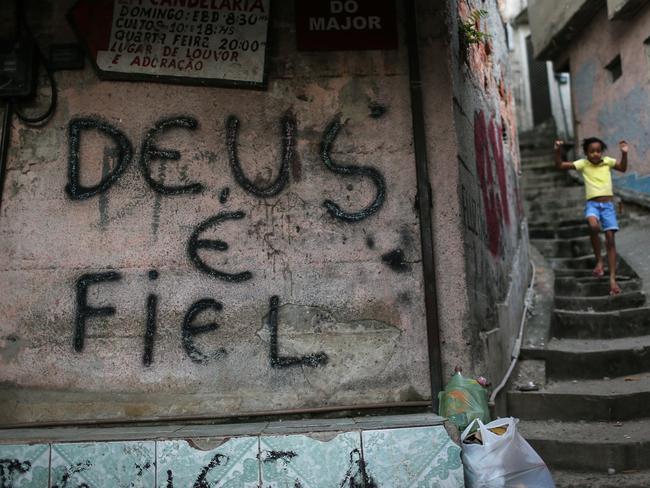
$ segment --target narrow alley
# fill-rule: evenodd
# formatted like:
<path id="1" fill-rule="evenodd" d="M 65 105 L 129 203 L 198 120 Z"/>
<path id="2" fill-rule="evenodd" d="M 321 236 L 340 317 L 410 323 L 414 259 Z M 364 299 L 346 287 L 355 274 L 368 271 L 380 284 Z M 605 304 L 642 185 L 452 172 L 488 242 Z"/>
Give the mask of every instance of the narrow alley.
<path id="1" fill-rule="evenodd" d="M 519 425 L 523 434 L 552 469 L 558 487 L 650 487 L 650 326 L 650 309 L 646 295 L 650 289 L 647 248 L 650 237 L 650 210 L 620 202 L 621 231 L 617 234 L 618 250 L 617 279 L 622 289 L 622 294 L 610 297 L 608 276 L 592 277 L 595 261 L 582 211 L 585 190 L 575 174 L 568 174 L 554 168 L 550 143 L 539 147 L 540 140 L 524 135 L 520 138 L 524 188 L 531 243 L 539 252 L 533 255 L 538 274 L 536 314 L 530 319 L 521 354 L 522 364 L 518 386 L 508 392 L 508 413 L 522 420 Z"/>

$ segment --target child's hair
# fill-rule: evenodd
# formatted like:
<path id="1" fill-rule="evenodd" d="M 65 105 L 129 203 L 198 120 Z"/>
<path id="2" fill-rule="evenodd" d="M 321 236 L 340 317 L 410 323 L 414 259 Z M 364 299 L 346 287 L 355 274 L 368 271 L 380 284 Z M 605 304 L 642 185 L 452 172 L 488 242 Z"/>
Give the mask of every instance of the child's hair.
<path id="1" fill-rule="evenodd" d="M 590 137 L 585 139 L 584 139 L 582 143 L 582 147 L 585 154 L 587 153 L 589 145 L 593 143 L 600 143 L 602 151 L 604 151 L 608 148 L 604 141 L 596 137 Z"/>

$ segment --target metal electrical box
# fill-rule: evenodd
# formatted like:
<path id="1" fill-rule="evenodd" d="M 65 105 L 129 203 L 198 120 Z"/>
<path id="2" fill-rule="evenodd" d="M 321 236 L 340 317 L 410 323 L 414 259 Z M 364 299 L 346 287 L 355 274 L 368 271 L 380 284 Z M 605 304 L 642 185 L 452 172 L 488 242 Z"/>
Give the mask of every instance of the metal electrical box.
<path id="1" fill-rule="evenodd" d="M 4 39 L 0 39 L 0 98 L 15 97 L 24 97 L 29 96 L 34 92 L 35 84 L 34 68 L 35 62 L 35 46 L 33 41 L 29 37 L 23 36 L 23 37 L 11 40 Z"/>

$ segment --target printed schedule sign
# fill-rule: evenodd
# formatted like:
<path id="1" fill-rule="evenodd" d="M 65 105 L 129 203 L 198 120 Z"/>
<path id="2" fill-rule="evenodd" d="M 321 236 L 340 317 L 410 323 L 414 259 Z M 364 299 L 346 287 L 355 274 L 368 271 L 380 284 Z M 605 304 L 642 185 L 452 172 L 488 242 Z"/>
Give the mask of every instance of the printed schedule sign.
<path id="1" fill-rule="evenodd" d="M 100 76 L 112 79 L 146 79 L 179 83 L 263 86 L 265 81 L 265 66 L 270 0 L 80 0 L 69 13 L 70 21 L 85 44 Z"/>

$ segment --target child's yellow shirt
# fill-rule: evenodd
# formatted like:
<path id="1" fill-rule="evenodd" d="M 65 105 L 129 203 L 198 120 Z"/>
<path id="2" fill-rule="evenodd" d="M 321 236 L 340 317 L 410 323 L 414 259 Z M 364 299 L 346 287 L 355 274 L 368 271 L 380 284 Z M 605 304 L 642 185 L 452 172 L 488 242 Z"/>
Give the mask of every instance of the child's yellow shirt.
<path id="1" fill-rule="evenodd" d="M 580 159 L 573 162 L 575 169 L 582 173 L 585 186 L 586 199 L 589 200 L 597 197 L 606 196 L 613 196 L 613 188 L 611 174 L 611 169 L 615 166 L 616 162 L 615 158 L 603 157 L 599 164 L 594 164 L 586 159 Z"/>

